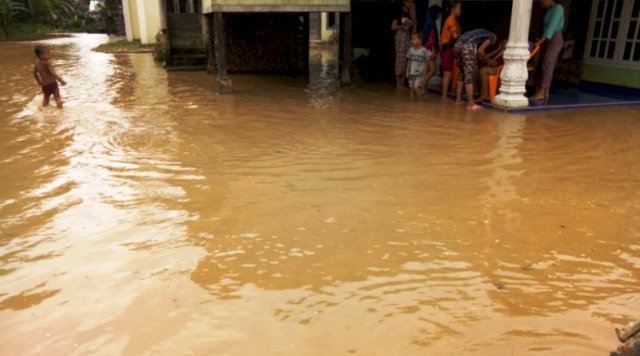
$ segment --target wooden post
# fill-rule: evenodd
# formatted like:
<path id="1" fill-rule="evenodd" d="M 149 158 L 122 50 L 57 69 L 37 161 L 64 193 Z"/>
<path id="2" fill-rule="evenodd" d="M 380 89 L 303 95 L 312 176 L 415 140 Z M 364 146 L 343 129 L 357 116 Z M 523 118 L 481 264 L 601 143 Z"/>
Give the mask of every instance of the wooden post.
<path id="1" fill-rule="evenodd" d="M 215 55 L 217 67 L 218 81 L 218 90 L 220 94 L 230 92 L 232 88 L 232 84 L 227 72 L 226 54 L 225 31 L 224 19 L 221 12 L 215 12 L 213 18 L 215 38 Z"/>
<path id="2" fill-rule="evenodd" d="M 211 74 L 217 74 L 216 58 L 214 49 L 215 41 L 213 38 L 215 34 L 215 31 L 213 27 L 213 14 L 206 14 L 205 16 L 207 32 L 207 37 L 205 40 L 206 45 L 207 63 L 207 72 Z"/>
<path id="3" fill-rule="evenodd" d="M 352 13 L 340 13 L 340 59 L 341 81 L 342 84 L 351 84 L 352 51 Z"/>
<path id="4" fill-rule="evenodd" d="M 213 62 L 214 58 L 213 54 L 211 37 L 212 31 L 211 26 L 212 28 L 212 15 L 202 13 L 201 22 L 203 37 L 204 52 L 206 56 L 207 64 L 207 72 L 211 73 L 213 68 L 215 68 L 215 64 Z"/>
<path id="5" fill-rule="evenodd" d="M 160 4 L 161 20 L 161 30 L 163 46 L 164 56 L 164 66 L 166 67 L 171 64 L 171 47 L 169 35 L 168 20 L 168 16 L 166 0 L 159 0 Z"/>
<path id="6" fill-rule="evenodd" d="M 310 47 L 310 13 L 306 12 L 303 17 L 304 24 L 303 29 L 304 29 L 303 38 L 303 68 L 302 70 L 305 77 L 309 77 L 309 69 Z"/>

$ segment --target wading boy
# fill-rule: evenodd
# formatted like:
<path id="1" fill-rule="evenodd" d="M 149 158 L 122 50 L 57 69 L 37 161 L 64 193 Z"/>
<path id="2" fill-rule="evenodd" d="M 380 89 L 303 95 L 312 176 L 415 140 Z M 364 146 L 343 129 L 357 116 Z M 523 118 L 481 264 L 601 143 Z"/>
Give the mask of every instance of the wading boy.
<path id="1" fill-rule="evenodd" d="M 43 102 L 43 106 L 48 106 L 52 94 L 59 109 L 63 106 L 58 86 L 58 81 L 61 85 L 65 85 L 66 83 L 61 77 L 57 75 L 53 67 L 49 48 L 43 45 L 35 45 L 35 54 L 38 58 L 33 70 L 34 77 L 40 86 L 41 86 L 44 98 Z"/>
<path id="2" fill-rule="evenodd" d="M 420 34 L 417 33 L 412 35 L 411 40 L 412 46 L 407 53 L 407 62 L 406 75 L 408 79 L 412 100 L 414 97 L 414 92 L 421 96 L 424 92 L 425 78 L 425 74 L 427 66 L 427 62 L 431 56 L 431 52 L 422 46 L 422 39 Z"/>

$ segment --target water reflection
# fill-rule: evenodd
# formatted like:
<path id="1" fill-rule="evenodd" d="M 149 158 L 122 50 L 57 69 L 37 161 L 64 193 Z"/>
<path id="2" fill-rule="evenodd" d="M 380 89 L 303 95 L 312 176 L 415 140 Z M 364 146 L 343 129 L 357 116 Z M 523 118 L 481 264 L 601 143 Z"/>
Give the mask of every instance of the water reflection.
<path id="1" fill-rule="evenodd" d="M 237 76 L 235 95 L 215 95 L 214 78 L 198 73 L 166 72 L 145 55 L 105 55 L 89 51 L 105 37 L 83 36 L 51 42 L 70 85 L 63 90 L 68 105 L 64 111 L 38 111 L 20 114 L 36 94 L 21 60 L 0 57 L 0 106 L 0 163 L 0 295 L 0 354 L 52 353 L 167 354 L 293 354 L 362 353 L 445 354 L 454 349 L 467 353 L 504 353 L 508 350 L 585 353 L 604 352 L 615 344 L 613 327 L 640 307 L 638 288 L 640 257 L 640 196 L 638 192 L 640 127 L 633 111 L 603 112 L 523 117 L 488 112 L 473 114 L 436 102 L 412 103 L 389 87 L 339 89 L 333 53 L 323 50 L 314 54 L 311 82 L 287 78 Z M 31 55 L 30 44 L 2 44 L 24 58 Z M 34 347 L 33 335 L 44 340 Z"/>
<path id="2" fill-rule="evenodd" d="M 334 104 L 340 92 L 338 49 L 337 45 L 320 46 L 311 52 L 309 75 L 309 84 L 307 89 L 310 99 L 310 105 L 315 108 L 322 109 L 330 109 Z"/>

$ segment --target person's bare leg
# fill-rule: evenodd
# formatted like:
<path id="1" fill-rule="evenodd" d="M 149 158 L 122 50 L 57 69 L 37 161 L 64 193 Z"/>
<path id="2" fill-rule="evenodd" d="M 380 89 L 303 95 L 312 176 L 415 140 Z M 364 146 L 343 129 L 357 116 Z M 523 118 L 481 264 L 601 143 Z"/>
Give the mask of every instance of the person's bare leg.
<path id="1" fill-rule="evenodd" d="M 449 84 L 450 84 L 452 73 L 451 71 L 445 71 L 443 72 L 442 81 L 442 100 L 447 102 L 448 98 Z"/>
<path id="2" fill-rule="evenodd" d="M 397 74 L 396 79 L 397 90 L 401 90 L 404 84 L 404 76 L 402 75 L 398 75 Z"/>
<path id="3" fill-rule="evenodd" d="M 541 88 L 537 91 L 537 93 L 531 98 L 534 100 L 543 100 L 548 97 L 549 89 Z"/>
<path id="4" fill-rule="evenodd" d="M 428 67 L 424 80 L 423 93 L 428 95 L 428 91 L 429 83 L 435 74 L 436 72 L 436 67 L 434 63 L 433 62 L 429 62 Z"/>
<path id="5" fill-rule="evenodd" d="M 57 92 L 54 92 L 54 98 L 56 102 L 58 110 L 63 108 L 63 105 L 59 91 L 55 91 Z"/>
<path id="6" fill-rule="evenodd" d="M 45 107 L 49 105 L 50 99 L 51 94 L 44 94 L 43 97 L 44 95 L 43 102 L 43 107 Z"/>
<path id="7" fill-rule="evenodd" d="M 474 86 L 472 82 L 468 84 L 464 84 L 465 89 L 467 98 L 467 109 L 471 110 L 475 110 L 481 107 L 475 103 L 473 99 Z"/>
<path id="8" fill-rule="evenodd" d="M 456 93 L 456 99 L 455 104 L 457 105 L 461 105 L 462 103 L 462 94 L 464 86 L 464 85 L 463 81 L 459 80 L 457 84 Z"/>

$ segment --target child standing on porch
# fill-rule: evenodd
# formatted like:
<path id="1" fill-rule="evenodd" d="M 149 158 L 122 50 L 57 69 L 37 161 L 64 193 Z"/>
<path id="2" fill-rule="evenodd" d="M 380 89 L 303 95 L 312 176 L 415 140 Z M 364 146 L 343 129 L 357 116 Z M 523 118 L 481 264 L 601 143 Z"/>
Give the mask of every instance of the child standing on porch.
<path id="1" fill-rule="evenodd" d="M 431 57 L 431 52 L 422 45 L 422 36 L 418 33 L 414 33 L 411 38 L 412 47 L 407 51 L 407 60 L 406 75 L 409 81 L 411 97 L 413 99 L 415 94 L 422 95 L 424 91 L 425 79 L 425 72 L 427 68 L 427 62 Z"/>
<path id="2" fill-rule="evenodd" d="M 39 86 L 41 86 L 44 98 L 43 102 L 43 106 L 48 106 L 51 95 L 53 95 L 58 108 L 62 108 L 63 105 L 58 86 L 58 81 L 61 85 L 65 85 L 66 83 L 55 71 L 51 62 L 51 54 L 49 48 L 43 45 L 35 45 L 35 54 L 38 58 L 33 70 L 33 74 Z"/>

